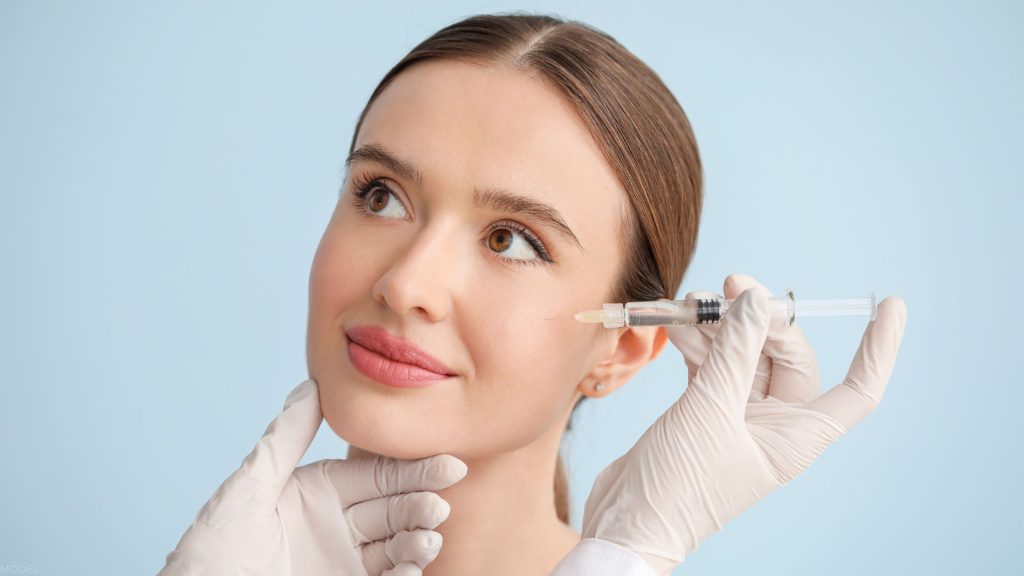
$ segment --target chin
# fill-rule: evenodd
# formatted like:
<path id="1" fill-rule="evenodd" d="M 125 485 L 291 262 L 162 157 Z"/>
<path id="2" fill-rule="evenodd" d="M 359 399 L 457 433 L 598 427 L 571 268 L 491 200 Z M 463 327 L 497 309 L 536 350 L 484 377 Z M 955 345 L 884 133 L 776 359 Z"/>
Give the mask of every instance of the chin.
<path id="1" fill-rule="evenodd" d="M 325 411 L 325 419 L 333 432 L 350 445 L 372 453 L 392 458 L 407 460 L 419 459 L 442 453 L 446 453 L 438 442 L 423 433 L 422 426 L 403 418 L 395 418 L 394 413 L 381 409 L 361 409 L 349 403 L 351 408 Z"/>

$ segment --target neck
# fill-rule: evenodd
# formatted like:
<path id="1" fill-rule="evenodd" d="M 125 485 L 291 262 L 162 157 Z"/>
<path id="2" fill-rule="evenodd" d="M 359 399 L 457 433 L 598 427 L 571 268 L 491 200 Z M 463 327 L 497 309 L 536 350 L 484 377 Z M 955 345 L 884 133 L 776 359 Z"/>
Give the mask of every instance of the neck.
<path id="1" fill-rule="evenodd" d="M 443 536 L 442 548 L 436 559 L 424 568 L 423 576 L 501 575 L 543 576 L 549 574 L 555 566 L 581 539 L 575 530 L 558 519 L 555 508 L 553 483 L 557 456 L 565 421 L 560 421 L 533 443 L 516 450 L 473 459 L 460 458 L 468 465 L 467 475 L 454 486 L 436 492 L 452 506 L 448 519 L 434 529 Z M 366 457 L 374 454 L 350 445 L 348 457 Z"/>

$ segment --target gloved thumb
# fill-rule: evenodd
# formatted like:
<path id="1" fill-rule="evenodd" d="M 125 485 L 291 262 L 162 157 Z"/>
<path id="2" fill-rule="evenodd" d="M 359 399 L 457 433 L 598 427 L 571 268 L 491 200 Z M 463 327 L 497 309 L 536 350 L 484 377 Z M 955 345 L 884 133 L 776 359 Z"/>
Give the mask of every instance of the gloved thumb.
<path id="1" fill-rule="evenodd" d="M 295 387 L 286 398 L 282 411 L 268 426 L 260 440 L 244 460 L 240 467 L 225 484 L 230 483 L 250 492 L 248 496 L 258 502 L 275 508 L 283 488 L 312 442 L 322 422 L 318 385 L 315 380 L 307 379 Z"/>
<path id="2" fill-rule="evenodd" d="M 716 403 L 732 423 L 743 420 L 754 379 L 755 373 L 768 332 L 770 321 L 769 293 L 761 287 L 752 287 L 742 292 L 734 301 L 723 319 L 706 358 L 695 377 L 688 387 L 687 394 L 692 390 Z"/>

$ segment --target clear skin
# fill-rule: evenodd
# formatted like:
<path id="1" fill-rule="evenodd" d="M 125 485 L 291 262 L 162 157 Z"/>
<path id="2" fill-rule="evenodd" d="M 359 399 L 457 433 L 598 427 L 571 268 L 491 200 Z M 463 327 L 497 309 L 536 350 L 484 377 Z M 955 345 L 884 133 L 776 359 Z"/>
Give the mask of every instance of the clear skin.
<path id="1" fill-rule="evenodd" d="M 351 164 L 334 212 L 316 252 L 310 276 L 307 358 L 310 377 L 319 383 L 323 413 L 332 430 L 349 444 L 350 459 L 379 454 L 408 460 L 447 452 L 463 460 L 470 468 L 464 480 L 438 493 L 452 506 L 449 518 L 436 529 L 443 537 L 442 551 L 423 574 L 547 574 L 579 540 L 579 534 L 556 518 L 553 482 L 557 450 L 573 405 L 579 396 L 606 397 L 659 354 L 667 339 L 663 326 L 611 330 L 574 321 L 572 314 L 604 304 L 623 258 L 616 216 L 629 200 L 586 128 L 559 91 L 537 77 L 500 65 L 434 61 L 417 64 L 400 74 L 369 108 L 355 145 L 376 144 L 415 166 L 423 175 L 422 186 L 376 162 L 362 159 Z M 355 370 L 347 354 L 345 330 L 370 323 L 409 339 L 446 364 L 457 376 L 425 388 L 396 389 L 377 383 Z M 562 214 L 583 248 L 531 217 L 474 207 L 473 191 L 494 187 L 546 202 Z M 355 208 L 354 180 L 379 176 L 395 195 L 377 185 L 363 201 L 369 215 Z M 501 222 L 510 220 L 524 226 L 540 240 L 554 263 L 545 262 L 524 235 Z M 598 380 L 605 385 L 600 393 L 592 389 Z"/>

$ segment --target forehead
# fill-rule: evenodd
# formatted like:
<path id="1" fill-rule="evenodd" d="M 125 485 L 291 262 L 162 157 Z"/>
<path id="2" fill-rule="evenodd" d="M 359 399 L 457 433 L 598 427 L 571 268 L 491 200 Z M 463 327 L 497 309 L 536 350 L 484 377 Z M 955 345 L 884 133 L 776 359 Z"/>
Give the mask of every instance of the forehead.
<path id="1" fill-rule="evenodd" d="M 365 143 L 380 144 L 415 165 L 423 174 L 425 186 L 444 189 L 446 195 L 471 198 L 474 187 L 499 187 L 546 202 L 559 210 L 589 253 L 600 236 L 617 236 L 619 210 L 625 206 L 626 194 L 582 121 L 558 89 L 538 78 L 504 66 L 445 61 L 430 61 L 417 64 L 399 74 L 367 111 L 356 142 L 356 148 Z"/>

